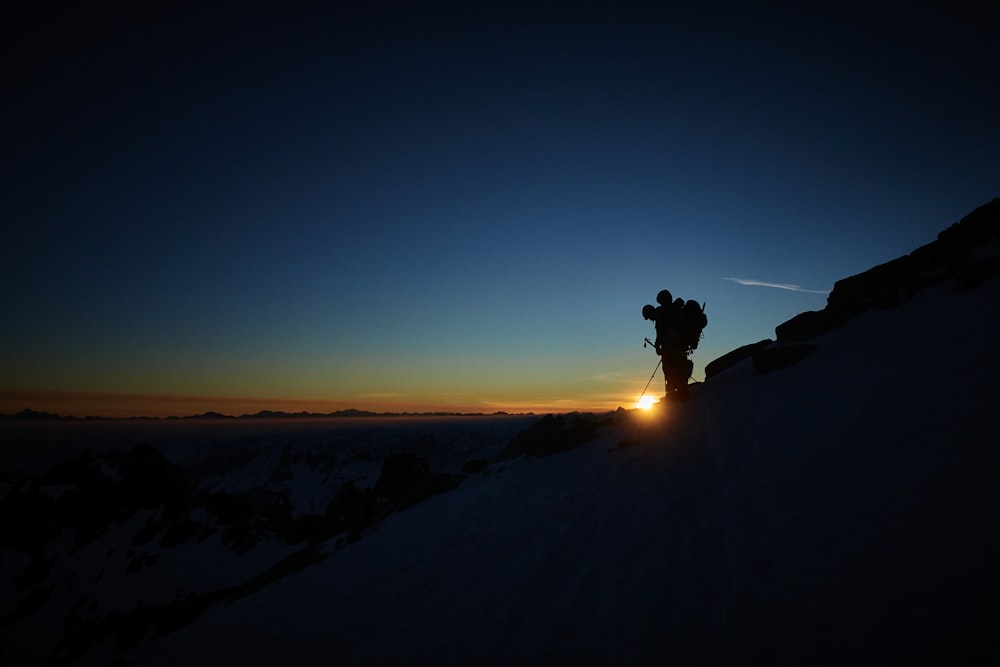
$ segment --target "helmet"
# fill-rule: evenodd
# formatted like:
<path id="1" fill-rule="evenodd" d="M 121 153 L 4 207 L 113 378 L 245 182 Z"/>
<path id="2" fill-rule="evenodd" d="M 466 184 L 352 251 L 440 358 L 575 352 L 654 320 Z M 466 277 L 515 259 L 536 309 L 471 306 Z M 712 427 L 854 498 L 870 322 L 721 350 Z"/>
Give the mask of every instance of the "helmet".
<path id="1" fill-rule="evenodd" d="M 661 290 L 656 297 L 656 301 L 661 305 L 667 305 L 672 303 L 673 299 L 672 294 L 667 290 Z"/>
<path id="2" fill-rule="evenodd" d="M 648 304 L 643 306 L 642 311 L 643 319 L 650 320 L 654 319 L 656 310 L 654 306 Z"/>

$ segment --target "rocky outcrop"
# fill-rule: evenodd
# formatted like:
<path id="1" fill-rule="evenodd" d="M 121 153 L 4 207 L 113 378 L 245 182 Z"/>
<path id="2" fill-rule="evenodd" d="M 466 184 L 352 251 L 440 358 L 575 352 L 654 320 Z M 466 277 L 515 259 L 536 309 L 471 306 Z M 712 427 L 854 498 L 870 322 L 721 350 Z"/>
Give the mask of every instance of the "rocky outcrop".
<path id="1" fill-rule="evenodd" d="M 706 380 L 752 356 L 755 351 L 766 347 L 774 342 L 772 339 L 768 338 L 755 343 L 742 346 L 710 362 L 705 368 L 705 372 Z"/>
<path id="2" fill-rule="evenodd" d="M 791 343 L 805 341 L 827 332 L 840 326 L 846 321 L 843 316 L 833 311 L 824 309 L 820 311 L 806 311 L 779 325 L 775 329 L 777 339 L 779 343 Z"/>
<path id="3" fill-rule="evenodd" d="M 375 494 L 397 508 L 404 509 L 422 500 L 439 493 L 452 490 L 462 482 L 463 476 L 437 472 L 430 470 L 430 462 L 410 453 L 402 453 L 387 457 L 383 463 L 381 474 L 374 488 Z"/>
<path id="4" fill-rule="evenodd" d="M 952 277 L 968 274 L 974 251 L 1000 233 L 1000 197 L 978 208 L 938 234 L 936 240 L 906 255 L 835 283 L 826 307 L 832 319 L 842 322 L 873 307 L 889 308 L 897 306 L 922 289 L 942 282 Z M 991 259 L 985 263 L 983 274 L 991 275 L 988 268 L 997 262 Z"/>
<path id="5" fill-rule="evenodd" d="M 966 288 L 972 288 L 999 274 L 1000 274 L 1000 255 L 992 255 L 976 262 L 956 268 L 952 272 L 955 278 Z"/>
<path id="6" fill-rule="evenodd" d="M 532 426 L 518 433 L 502 451 L 496 460 L 507 460 L 523 455 L 542 457 L 575 448 L 592 439 L 598 423 L 593 421 L 581 418 L 566 417 L 559 415 L 548 415 Z"/>
<path id="7" fill-rule="evenodd" d="M 808 356 L 810 348 L 797 345 L 844 325 L 857 316 L 873 308 L 895 308 L 923 289 L 954 279 L 964 288 L 972 288 L 1000 274 L 1000 255 L 983 249 L 987 243 L 1000 238 L 1000 197 L 973 211 L 940 233 L 935 241 L 916 249 L 911 253 L 836 282 L 823 310 L 804 312 L 777 326 L 775 332 L 778 346 L 768 348 L 764 341 L 738 348 L 709 363 L 704 370 L 708 379 L 748 357 L 753 357 L 755 368 L 760 372 L 767 372 L 788 366 Z"/>

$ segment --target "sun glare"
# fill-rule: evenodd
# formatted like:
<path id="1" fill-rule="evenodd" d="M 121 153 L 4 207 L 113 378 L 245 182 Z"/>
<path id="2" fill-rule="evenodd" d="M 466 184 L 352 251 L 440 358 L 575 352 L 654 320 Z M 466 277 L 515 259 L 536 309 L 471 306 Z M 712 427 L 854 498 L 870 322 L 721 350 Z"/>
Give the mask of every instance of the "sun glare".
<path id="1" fill-rule="evenodd" d="M 637 403 L 635 407 L 645 410 L 647 410 L 652 407 L 655 402 L 655 398 L 649 395 L 644 395 L 646 396 L 641 397 Z"/>

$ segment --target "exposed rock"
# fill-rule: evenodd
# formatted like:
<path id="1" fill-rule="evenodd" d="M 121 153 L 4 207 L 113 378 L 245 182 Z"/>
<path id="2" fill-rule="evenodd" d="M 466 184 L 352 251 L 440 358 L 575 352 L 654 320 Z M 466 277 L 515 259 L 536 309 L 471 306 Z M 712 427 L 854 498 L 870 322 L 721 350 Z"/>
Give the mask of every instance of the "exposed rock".
<path id="1" fill-rule="evenodd" d="M 379 521 L 389 510 L 372 489 L 359 489 L 348 483 L 326 507 L 323 522 L 320 527 L 319 535 L 324 536 L 334 535 L 346 531 L 348 535 L 348 541 L 355 541 L 361 538 L 364 532 Z"/>
<path id="2" fill-rule="evenodd" d="M 872 268 L 864 272 L 837 281 L 828 298 L 826 310 L 836 313 L 838 317 L 845 318 L 860 314 L 873 307 L 891 308 L 902 304 L 915 290 L 911 284 L 912 278 L 916 273 L 917 263 L 909 256 L 904 256 Z"/>
<path id="3" fill-rule="evenodd" d="M 489 461 L 486 459 L 471 459 L 463 464 L 462 469 L 463 472 L 469 474 L 473 474 L 485 471 L 489 465 Z"/>
<path id="4" fill-rule="evenodd" d="M 953 272 L 954 277 L 966 288 L 972 288 L 982 283 L 1000 273 L 1000 255 L 996 255 L 986 258 L 974 263 L 958 267 Z"/>
<path id="5" fill-rule="evenodd" d="M 830 310 L 822 310 L 820 311 L 806 311 L 777 326 L 775 330 L 778 343 L 787 343 L 804 341 L 827 332 L 841 325 L 847 320 Z"/>
<path id="6" fill-rule="evenodd" d="M 411 453 L 393 454 L 385 459 L 380 476 L 374 488 L 375 494 L 386 499 L 398 508 L 403 509 L 435 494 L 451 490 L 462 483 L 464 476 L 430 471 L 430 462 Z"/>
<path id="7" fill-rule="evenodd" d="M 940 233 L 936 241 L 921 247 L 907 255 L 874 267 L 862 273 L 837 281 L 828 299 L 826 310 L 839 315 L 854 316 L 872 307 L 895 307 L 923 288 L 940 282 L 952 274 L 963 274 L 973 250 L 1000 233 L 1000 197 L 976 209 Z M 991 275 L 988 263 L 981 267 L 986 279 Z M 973 276 L 981 274 L 973 271 Z"/>
<path id="8" fill-rule="evenodd" d="M 705 374 L 706 380 L 711 377 L 717 375 L 723 371 L 752 356 L 754 352 L 770 345 L 775 341 L 769 338 L 754 343 L 742 346 L 725 354 L 709 363 L 705 368 Z"/>
<path id="9" fill-rule="evenodd" d="M 524 455 L 541 457 L 575 448 L 590 440 L 598 424 L 578 417 L 569 419 L 556 415 L 547 415 L 538 422 L 517 434 L 498 456 L 496 460 L 505 460 Z"/>
<path id="10" fill-rule="evenodd" d="M 970 250 L 1000 233 L 1000 198 L 995 198 L 990 202 L 979 207 L 937 235 L 939 241 L 952 252 L 948 253 L 956 260 L 964 260 Z"/>

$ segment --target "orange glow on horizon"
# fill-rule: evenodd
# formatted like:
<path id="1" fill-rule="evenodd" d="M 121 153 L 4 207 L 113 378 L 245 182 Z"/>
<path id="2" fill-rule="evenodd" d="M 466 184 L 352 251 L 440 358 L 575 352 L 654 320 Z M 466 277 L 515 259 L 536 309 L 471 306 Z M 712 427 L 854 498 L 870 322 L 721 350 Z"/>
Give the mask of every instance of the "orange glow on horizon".
<path id="1" fill-rule="evenodd" d="M 15 414 L 27 409 L 64 416 L 116 418 L 147 417 L 159 418 L 192 416 L 212 412 L 230 416 L 237 416 L 265 411 L 324 414 L 351 409 L 381 413 L 433 413 L 437 412 L 490 414 L 498 412 L 547 414 L 579 411 L 600 412 L 613 411 L 624 402 L 612 403 L 605 401 L 583 400 L 523 400 L 509 401 L 491 400 L 457 403 L 407 401 L 405 396 L 368 397 L 356 400 L 350 399 L 215 397 L 187 395 L 169 395 L 31 390 L 25 391 L 0 390 L 0 414 Z"/>

